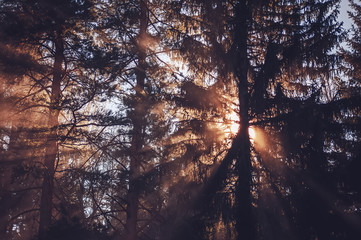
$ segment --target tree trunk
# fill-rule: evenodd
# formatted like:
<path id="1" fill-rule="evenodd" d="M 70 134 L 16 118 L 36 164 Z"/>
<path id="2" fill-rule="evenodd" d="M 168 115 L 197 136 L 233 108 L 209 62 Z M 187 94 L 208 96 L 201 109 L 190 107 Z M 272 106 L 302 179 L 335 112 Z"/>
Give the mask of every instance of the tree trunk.
<path id="1" fill-rule="evenodd" d="M 57 136 L 58 118 L 60 111 L 60 102 L 61 92 L 60 88 L 63 75 L 62 65 L 64 61 L 64 45 L 61 32 L 59 30 L 56 35 L 54 43 L 55 45 L 55 56 L 53 70 L 53 79 L 52 83 L 50 101 L 48 121 L 48 125 L 49 131 L 45 148 L 44 171 L 41 200 L 40 205 L 40 214 L 39 235 L 40 239 L 45 239 L 45 235 L 51 224 L 52 210 L 52 203 L 55 168 L 55 164 L 58 148 Z"/>
<path id="2" fill-rule="evenodd" d="M 240 123 L 240 132 L 238 133 L 239 143 L 239 147 L 237 152 L 236 171 L 238 178 L 236 185 L 235 196 L 235 211 L 237 238 L 239 240 L 250 240 L 255 239 L 255 234 L 254 223 L 252 213 L 252 208 L 251 185 L 252 180 L 251 171 L 250 143 L 248 131 L 249 123 L 248 113 L 249 109 L 248 78 L 248 69 L 247 46 L 248 32 L 247 21 L 249 12 L 248 5 L 246 0 L 242 0 L 237 3 L 235 10 L 234 47 L 234 72 L 238 86 L 239 109 Z"/>
<path id="3" fill-rule="evenodd" d="M 141 153 L 140 153 L 144 143 L 145 109 L 143 105 L 144 93 L 144 87 L 146 75 L 146 50 L 143 41 L 147 34 L 148 16 L 146 1 L 140 1 L 140 29 L 137 41 L 138 57 L 138 64 L 136 68 L 136 92 L 134 104 L 134 111 L 132 114 L 133 129 L 131 147 L 129 178 L 129 190 L 127 200 L 126 216 L 127 216 L 125 227 L 126 229 L 126 240 L 135 240 L 138 238 L 137 231 L 139 196 L 139 185 L 140 167 L 142 160 Z"/>

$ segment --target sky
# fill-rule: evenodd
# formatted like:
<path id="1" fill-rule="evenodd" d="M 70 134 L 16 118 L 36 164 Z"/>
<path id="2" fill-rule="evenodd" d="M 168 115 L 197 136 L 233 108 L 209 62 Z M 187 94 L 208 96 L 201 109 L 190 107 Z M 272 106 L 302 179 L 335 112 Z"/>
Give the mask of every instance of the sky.
<path id="1" fill-rule="evenodd" d="M 349 1 L 347 0 L 342 0 L 341 2 L 341 6 L 340 11 L 339 20 L 344 22 L 344 25 L 343 25 L 345 29 L 350 29 L 352 24 L 352 22 L 348 15 L 347 11 L 349 11 L 352 9 L 349 6 Z"/>

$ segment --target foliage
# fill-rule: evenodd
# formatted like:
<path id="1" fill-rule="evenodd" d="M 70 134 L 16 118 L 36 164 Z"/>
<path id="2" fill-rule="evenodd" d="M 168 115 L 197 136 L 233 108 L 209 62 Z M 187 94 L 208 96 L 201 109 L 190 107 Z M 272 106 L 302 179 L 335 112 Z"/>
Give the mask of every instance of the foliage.
<path id="1" fill-rule="evenodd" d="M 348 48 L 335 51 L 346 35 L 337 19 L 339 0 L 264 0 L 250 1 L 240 0 L 114 1 L 92 0 L 82 1 L 0 0 L 0 239 L 117 239 L 336 239 L 359 239 L 361 192 L 359 184 L 360 158 L 360 21 L 361 6 L 353 1 L 350 17 L 355 22 Z M 43 229 L 45 208 L 50 215 Z"/>

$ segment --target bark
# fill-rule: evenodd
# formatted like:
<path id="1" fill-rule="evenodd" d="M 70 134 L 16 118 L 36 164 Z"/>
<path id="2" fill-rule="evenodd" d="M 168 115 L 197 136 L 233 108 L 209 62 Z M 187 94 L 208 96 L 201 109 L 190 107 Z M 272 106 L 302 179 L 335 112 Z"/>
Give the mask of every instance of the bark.
<path id="1" fill-rule="evenodd" d="M 51 224 L 52 212 L 53 205 L 52 203 L 54 183 L 55 165 L 58 150 L 57 129 L 59 123 L 58 119 L 60 111 L 61 82 L 63 77 L 63 70 L 62 65 L 64 61 L 64 45 L 61 32 L 58 31 L 54 40 L 55 48 L 55 55 L 53 69 L 53 79 L 51 89 L 48 123 L 49 132 L 47 138 L 45 150 L 44 167 L 45 167 L 44 172 L 40 208 L 40 212 L 39 235 L 40 239 L 45 239 L 45 235 Z"/>
<path id="2" fill-rule="evenodd" d="M 251 168 L 250 143 L 248 131 L 249 123 L 248 110 L 249 112 L 248 73 L 247 45 L 248 33 L 248 22 L 247 20 L 249 16 L 248 1 L 242 0 L 237 3 L 235 10 L 234 49 L 234 72 L 238 86 L 239 109 L 240 123 L 240 131 L 238 134 L 239 142 L 236 165 L 236 171 L 238 176 L 238 180 L 236 184 L 235 197 L 235 206 L 237 239 L 251 240 L 255 238 L 255 231 L 252 210 L 251 181 L 252 183 Z"/>
<path id="3" fill-rule="evenodd" d="M 143 43 L 141 42 L 147 34 L 148 16 L 146 1 L 140 1 L 140 29 L 138 37 L 138 63 L 136 73 L 136 93 L 134 107 L 134 111 L 132 116 L 133 128 L 131 148 L 129 179 L 129 188 L 127 200 L 126 216 L 127 216 L 125 227 L 126 229 L 126 240 L 134 240 L 138 239 L 137 230 L 139 199 L 139 185 L 140 167 L 142 160 L 140 153 L 144 143 L 145 111 L 142 99 L 144 99 L 143 92 L 144 94 L 144 87 L 146 75 L 145 73 L 146 69 L 146 50 Z"/>

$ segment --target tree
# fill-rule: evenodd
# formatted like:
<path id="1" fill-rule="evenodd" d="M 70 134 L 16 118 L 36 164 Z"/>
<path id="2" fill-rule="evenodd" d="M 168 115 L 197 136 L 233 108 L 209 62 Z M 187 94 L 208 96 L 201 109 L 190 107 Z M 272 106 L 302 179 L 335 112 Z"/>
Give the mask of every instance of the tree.
<path id="1" fill-rule="evenodd" d="M 61 123 L 59 117 L 62 110 L 79 111 L 89 100 L 84 98 L 79 108 L 74 101 L 67 105 L 71 98 L 66 92 L 71 88 L 75 93 L 74 83 L 87 78 L 84 65 L 79 64 L 80 58 L 89 54 L 84 47 L 90 43 L 79 36 L 86 33 L 84 28 L 80 29 L 79 20 L 87 20 L 89 13 L 90 1 L 79 2 L 75 1 L 58 1 L 50 3 L 43 1 L 2 1 L 3 25 L 3 44 L 21 50 L 26 58 L 24 66 L 19 66 L 30 85 L 28 94 L 22 98 L 22 102 L 33 100 L 27 108 L 39 111 L 46 115 L 47 122 L 42 129 L 35 125 L 28 125 L 27 128 L 35 134 L 38 141 L 42 138 L 42 143 L 38 147 L 43 154 L 42 169 L 44 171 L 40 205 L 40 213 L 39 234 L 42 239 L 52 220 L 53 204 L 54 180 L 59 150 Z M 72 129 L 64 135 L 65 139 Z M 79 74 L 81 67 L 84 72 Z M 83 87 L 87 84 L 83 80 Z M 84 52 L 80 52 L 83 47 Z M 12 71 L 8 67 L 7 71 Z"/>
<path id="2" fill-rule="evenodd" d="M 328 73 L 333 64 L 337 59 L 330 51 L 335 45 L 341 36 L 341 26 L 336 22 L 337 10 L 335 6 L 336 1 L 324 1 L 320 2 L 310 1 L 291 2 L 279 1 L 259 1 L 255 2 L 243 1 L 200 1 L 194 2 L 180 1 L 174 4 L 173 11 L 179 18 L 183 20 L 176 30 L 184 35 L 177 34 L 183 38 L 181 51 L 189 61 L 191 67 L 199 71 L 211 69 L 217 72 L 218 82 L 222 79 L 232 79 L 235 83 L 238 93 L 240 123 L 241 127 L 228 154 L 223 160 L 222 165 L 230 166 L 234 159 L 237 159 L 234 172 L 238 179 L 235 188 L 235 204 L 233 208 L 236 213 L 234 217 L 238 238 L 255 239 L 255 225 L 252 212 L 252 197 L 251 192 L 257 191 L 257 186 L 252 184 L 251 153 L 248 132 L 249 121 L 256 125 L 262 122 L 273 122 L 282 114 L 281 103 L 293 95 L 286 93 L 294 88 L 293 82 L 310 80 L 319 81 L 318 77 Z M 228 167 L 220 167 L 214 175 L 220 181 L 224 181 L 227 174 L 221 174 L 220 171 L 229 171 Z M 221 185 L 214 182 L 211 195 L 215 195 Z M 209 195 L 203 199 L 211 199 Z M 193 59 L 202 59 L 197 61 Z"/>
<path id="3" fill-rule="evenodd" d="M 1 208 L 0 227 L 7 226 L 4 236 L 15 238 L 16 232 L 22 234 L 38 225 L 40 239 L 59 237 L 59 232 L 75 231 L 73 237 L 104 237 L 96 228 L 115 239 L 347 239 L 357 238 L 359 191 L 357 172 L 359 159 L 359 133 L 358 29 L 352 43 L 353 51 L 343 51 L 342 56 L 346 61 L 344 70 L 353 81 L 346 81 L 338 72 L 339 57 L 332 50 L 343 37 L 341 25 L 337 23 L 338 1 L 334 0 L 281 0 L 139 1 L 13 1 L 3 0 L 0 8 L 1 36 L 0 68 L 7 81 L 1 88 L 0 103 L 16 114 L 0 117 L 3 122 L 0 129 L 1 151 L 1 186 L 8 186 L 0 194 L 0 202 L 9 209 Z M 354 4 L 354 20 L 358 22 L 358 5 Z M 257 136 L 250 136 L 251 128 Z"/>

